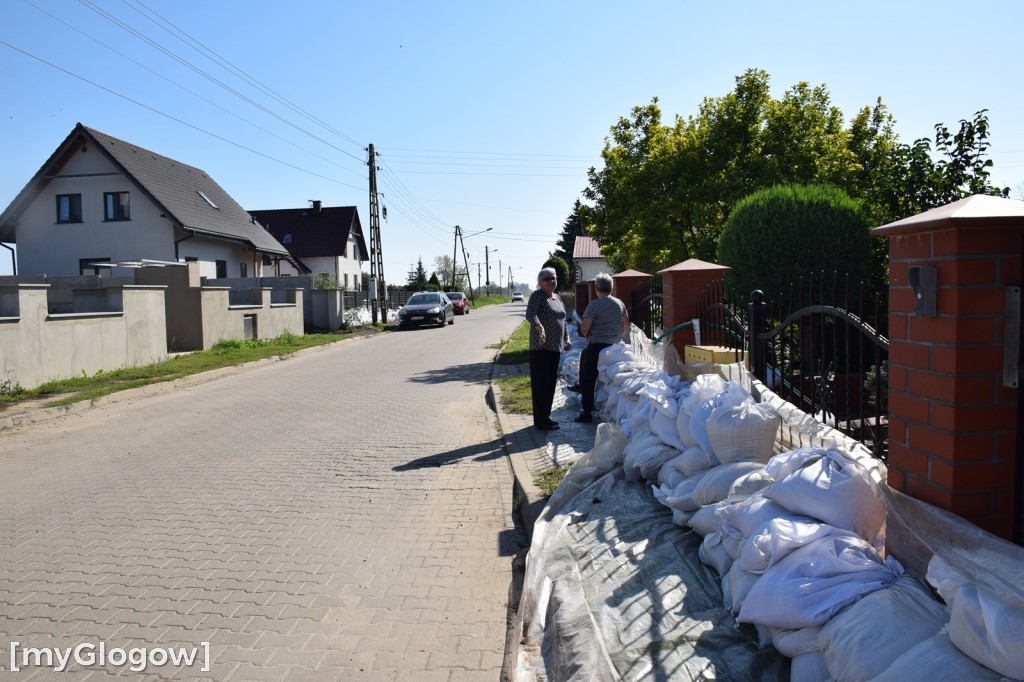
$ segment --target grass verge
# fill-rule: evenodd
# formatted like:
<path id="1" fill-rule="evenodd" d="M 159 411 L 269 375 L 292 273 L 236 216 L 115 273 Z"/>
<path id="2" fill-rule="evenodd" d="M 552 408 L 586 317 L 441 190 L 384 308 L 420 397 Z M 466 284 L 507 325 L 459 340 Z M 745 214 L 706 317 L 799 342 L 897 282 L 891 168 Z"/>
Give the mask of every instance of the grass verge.
<path id="1" fill-rule="evenodd" d="M 0 411 L 11 404 L 23 401 L 42 401 L 42 407 L 58 406 L 101 397 L 116 392 L 145 385 L 175 380 L 181 377 L 277 356 L 287 355 L 303 349 L 326 344 L 354 336 L 353 332 L 331 334 L 309 334 L 300 336 L 288 334 L 272 339 L 246 341 L 234 340 L 222 340 L 212 349 L 173 357 L 162 362 L 144 366 L 125 368 L 108 372 L 100 371 L 95 374 L 48 382 L 36 388 L 0 391 Z M 373 329 L 371 333 L 376 333 L 380 329 Z"/>
<path id="2" fill-rule="evenodd" d="M 527 414 L 532 414 L 532 393 L 530 383 L 530 377 L 528 375 L 515 377 L 500 377 L 495 379 L 500 391 L 500 400 L 502 408 L 508 413 Z"/>
<path id="3" fill-rule="evenodd" d="M 497 359 L 497 363 L 507 365 L 512 365 L 525 364 L 529 362 L 529 325 L 525 320 L 504 345 L 501 353 Z"/>
<path id="4" fill-rule="evenodd" d="M 538 473 L 533 475 L 533 483 L 542 491 L 545 496 L 550 497 L 572 466 L 570 464 L 565 466 L 553 466 Z"/>

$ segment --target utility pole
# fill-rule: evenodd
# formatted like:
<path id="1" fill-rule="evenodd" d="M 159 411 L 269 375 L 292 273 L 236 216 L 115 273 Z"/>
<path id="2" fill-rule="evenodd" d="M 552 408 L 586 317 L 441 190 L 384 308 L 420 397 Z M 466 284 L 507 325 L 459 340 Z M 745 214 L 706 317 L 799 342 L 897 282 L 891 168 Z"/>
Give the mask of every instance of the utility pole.
<path id="1" fill-rule="evenodd" d="M 455 241 L 453 245 L 452 268 L 450 291 L 455 291 L 456 287 L 456 279 L 457 259 L 456 261 L 457 248 L 461 235 L 461 230 L 459 225 L 455 225 Z"/>
<path id="2" fill-rule="evenodd" d="M 498 288 L 499 294 L 502 287 L 501 280 L 502 282 L 503 273 L 501 261 L 499 258 L 499 284 Z"/>
<path id="3" fill-rule="evenodd" d="M 371 307 L 372 323 L 377 324 L 379 306 L 382 323 L 387 323 L 387 294 L 382 262 L 378 197 L 376 179 L 376 170 L 374 146 L 371 142 L 368 147 L 370 218 L 370 254 L 371 266 L 369 299 Z M 383 303 L 381 300 L 383 294 Z"/>
<path id="4" fill-rule="evenodd" d="M 481 270 L 481 265 L 478 261 L 478 285 L 481 278 L 481 273 L 480 268 Z"/>
<path id="5" fill-rule="evenodd" d="M 511 296 L 513 289 L 513 284 L 512 269 L 509 265 L 508 272 L 508 280 L 509 296 Z"/>
<path id="6" fill-rule="evenodd" d="M 486 296 L 490 297 L 489 296 L 489 283 L 490 285 L 489 276 L 489 251 L 488 246 L 485 245 L 485 261 L 486 283 Z"/>

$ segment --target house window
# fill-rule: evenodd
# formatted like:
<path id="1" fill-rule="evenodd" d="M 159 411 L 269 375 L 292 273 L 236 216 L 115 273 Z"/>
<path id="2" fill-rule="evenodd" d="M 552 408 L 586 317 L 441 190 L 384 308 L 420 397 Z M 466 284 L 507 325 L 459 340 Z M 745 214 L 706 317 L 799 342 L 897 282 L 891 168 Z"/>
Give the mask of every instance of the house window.
<path id="1" fill-rule="evenodd" d="M 104 205 L 105 209 L 104 218 L 107 221 L 119 221 L 130 220 L 129 192 L 110 192 L 104 194 Z"/>
<path id="2" fill-rule="evenodd" d="M 82 223 L 81 194 L 65 194 L 56 196 L 57 223 Z"/>
<path id="3" fill-rule="evenodd" d="M 95 275 L 110 274 L 111 269 L 103 266 L 96 266 L 97 263 L 109 263 L 111 258 L 106 257 L 94 258 L 79 259 L 80 275 Z"/>
<path id="4" fill-rule="evenodd" d="M 216 278 L 219 279 L 227 278 L 227 264 L 225 260 L 215 260 L 216 272 Z"/>
<path id="5" fill-rule="evenodd" d="M 346 289 L 348 288 L 349 284 L 349 275 L 345 273 L 344 278 L 344 285 Z"/>
<path id="6" fill-rule="evenodd" d="M 242 278 L 246 278 L 247 276 L 247 265 L 245 262 L 241 262 L 239 266 L 240 268 L 240 277 Z"/>

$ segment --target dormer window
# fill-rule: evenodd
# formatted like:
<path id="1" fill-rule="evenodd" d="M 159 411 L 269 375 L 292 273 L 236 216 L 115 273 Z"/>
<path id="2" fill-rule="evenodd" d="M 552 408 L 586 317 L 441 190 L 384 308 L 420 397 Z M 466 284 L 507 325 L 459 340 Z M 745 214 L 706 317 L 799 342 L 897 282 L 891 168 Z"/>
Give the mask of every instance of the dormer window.
<path id="1" fill-rule="evenodd" d="M 213 208 L 219 210 L 215 203 L 201 190 L 197 190 L 197 193 Z"/>

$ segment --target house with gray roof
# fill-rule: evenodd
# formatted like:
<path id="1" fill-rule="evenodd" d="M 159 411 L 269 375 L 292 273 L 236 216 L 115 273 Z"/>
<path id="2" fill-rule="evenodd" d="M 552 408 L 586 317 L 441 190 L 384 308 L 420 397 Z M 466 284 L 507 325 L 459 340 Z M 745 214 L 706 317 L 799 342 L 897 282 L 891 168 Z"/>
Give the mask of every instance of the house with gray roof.
<path id="1" fill-rule="evenodd" d="M 131 275 L 127 264 L 197 262 L 202 278 L 251 277 L 277 275 L 282 262 L 288 263 L 288 250 L 204 171 L 78 124 L 0 216 L 0 242 L 17 245 L 17 274 L 24 275 L 44 274 L 51 276 L 92 274 Z"/>
<path id="2" fill-rule="evenodd" d="M 314 279 L 319 275 L 328 275 L 336 280 L 340 286 L 352 291 L 361 289 L 362 264 L 367 258 L 368 253 L 357 208 L 353 206 L 325 207 L 320 200 L 312 200 L 309 207 L 265 210 L 253 210 L 249 213 L 269 231 L 274 238 L 287 248 L 293 258 L 292 267 L 297 268 L 294 273 L 287 270 L 288 264 L 282 262 L 280 275 L 312 273 Z"/>

